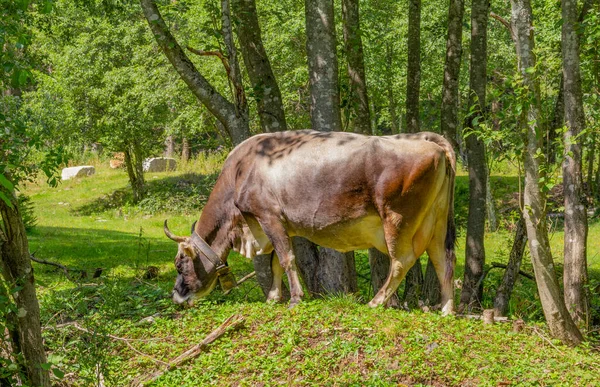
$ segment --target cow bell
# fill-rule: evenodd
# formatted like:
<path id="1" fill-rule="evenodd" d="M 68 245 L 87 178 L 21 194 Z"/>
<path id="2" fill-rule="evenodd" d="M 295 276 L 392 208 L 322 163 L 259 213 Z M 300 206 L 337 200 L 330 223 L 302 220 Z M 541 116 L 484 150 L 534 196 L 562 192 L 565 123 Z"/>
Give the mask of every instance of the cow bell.
<path id="1" fill-rule="evenodd" d="M 220 285 L 224 293 L 224 294 L 228 294 L 231 290 L 237 286 L 237 283 L 233 274 L 228 266 L 222 266 L 221 268 L 217 269 L 217 273 Z"/>

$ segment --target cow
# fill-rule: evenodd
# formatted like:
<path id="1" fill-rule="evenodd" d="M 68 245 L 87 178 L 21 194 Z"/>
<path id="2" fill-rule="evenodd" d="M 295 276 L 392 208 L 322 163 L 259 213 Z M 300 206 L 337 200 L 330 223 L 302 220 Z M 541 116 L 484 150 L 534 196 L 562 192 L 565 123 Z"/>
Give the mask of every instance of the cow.
<path id="1" fill-rule="evenodd" d="M 387 136 L 368 136 L 354 133 L 299 130 L 256 135 L 239 144 L 228 156 L 206 204 L 189 237 L 176 236 L 169 231 L 166 219 L 164 225 L 165 234 L 179 245 L 175 263 L 178 274 L 172 295 L 175 303 L 190 302 L 211 292 L 220 278 L 226 276 L 229 269 L 226 262 L 230 249 L 234 248 L 248 257 L 275 251 L 272 265 L 273 281 L 267 301 L 280 301 L 282 294 L 282 274 L 286 272 L 290 287 L 290 307 L 296 305 L 303 295 L 290 237 L 301 236 L 319 245 L 343 252 L 374 247 L 390 257 L 390 269 L 386 282 L 368 304 L 372 307 L 384 304 L 395 292 L 409 269 L 426 250 L 433 264 L 441 286 L 443 314 L 453 313 L 453 287 L 455 231 L 453 204 L 456 159 L 451 144 L 440 135 L 428 132 Z"/>

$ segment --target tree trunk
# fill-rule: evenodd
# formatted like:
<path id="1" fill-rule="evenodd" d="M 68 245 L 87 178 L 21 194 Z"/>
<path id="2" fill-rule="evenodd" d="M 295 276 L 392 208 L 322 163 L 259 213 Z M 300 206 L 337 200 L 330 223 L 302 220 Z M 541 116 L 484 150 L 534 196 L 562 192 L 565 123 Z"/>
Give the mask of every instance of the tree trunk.
<path id="1" fill-rule="evenodd" d="M 497 231 L 498 227 L 498 222 L 496 214 L 496 210 L 495 205 L 493 199 L 491 187 L 491 178 L 489 174 L 489 170 L 487 168 L 488 173 L 486 173 L 486 188 L 485 186 L 486 192 L 486 211 L 488 223 L 489 230 L 493 232 Z"/>
<path id="2" fill-rule="evenodd" d="M 421 298 L 424 281 L 420 258 L 418 258 L 415 263 L 407 273 L 406 276 L 406 280 L 403 298 L 404 301 L 411 309 L 419 307 L 419 301 Z"/>
<path id="3" fill-rule="evenodd" d="M 129 179 L 130 184 L 132 188 L 133 199 L 134 203 L 138 202 L 144 197 L 145 191 L 145 181 L 143 172 L 142 159 L 136 155 L 135 146 L 125 148 L 124 153 L 124 159 Z"/>
<path id="4" fill-rule="evenodd" d="M 363 47 L 359 19 L 359 0 L 342 0 L 342 12 L 344 44 L 346 50 L 348 75 L 350 86 L 350 106 L 354 113 L 355 118 L 352 123 L 352 130 L 358 133 L 371 134 L 371 127 L 369 106 L 364 63 Z"/>
<path id="5" fill-rule="evenodd" d="M 336 52 L 336 45 L 333 0 L 305 0 L 308 68 L 311 100 L 310 111 L 312 129 L 320 131 L 342 131 L 338 80 L 338 64 Z"/>
<path id="6" fill-rule="evenodd" d="M 532 261 L 542 307 L 552 336 L 559 339 L 565 344 L 573 346 L 577 345 L 583 340 L 582 336 L 567 310 L 559 285 L 551 253 L 547 231 L 545 210 L 546 206 L 546 197 L 540 186 L 540 178 L 545 176 L 543 166 L 544 158 L 539 156 L 538 150 L 542 143 L 543 134 L 539 124 L 541 119 L 539 81 L 526 70 L 535 68 L 533 25 L 530 0 L 511 0 L 512 18 L 512 27 L 516 37 L 516 47 L 519 70 L 523 79 L 524 86 L 530 92 L 525 96 L 527 105 L 520 118 L 521 125 L 525 128 L 525 139 L 526 148 L 524 154 L 525 181 L 524 194 L 524 209 L 523 214 L 525 221 Z"/>
<path id="7" fill-rule="evenodd" d="M 293 237 L 292 240 L 293 248 L 296 256 L 297 264 L 300 274 L 308 291 L 312 297 L 319 297 L 321 291 L 317 276 L 319 261 L 319 251 L 316 245 L 305 238 L 297 237 Z"/>
<path id="8" fill-rule="evenodd" d="M 4 227 L 0 231 L 0 258 L 2 262 L 2 274 L 9 287 L 17 287 L 21 289 L 11 295 L 19 313 L 16 317 L 17 342 L 13 344 L 13 349 L 21 349 L 25 362 L 24 366 L 28 380 L 28 385 L 39 386 L 50 386 L 50 379 L 48 371 L 43 369 L 41 365 L 47 363 L 41 332 L 40 313 L 38 300 L 35 291 L 34 275 L 30 259 L 28 243 L 23 223 L 14 192 L 7 192 L 3 190 L 6 196 L 10 198 L 13 207 L 11 209 L 4 200 L 0 200 L 0 210 Z"/>
<path id="9" fill-rule="evenodd" d="M 167 157 L 173 157 L 174 151 L 174 136 L 172 135 L 168 135 L 165 140 L 165 145 L 164 156 Z"/>
<path id="10" fill-rule="evenodd" d="M 597 139 L 597 132 L 591 133 L 591 138 L 589 142 L 588 148 L 587 161 L 588 165 L 587 174 L 587 195 L 591 197 L 595 191 L 594 186 L 594 167 Z"/>
<path id="11" fill-rule="evenodd" d="M 223 97 L 216 90 L 196 68 L 187 56 L 169 30 L 153 0 L 140 0 L 141 7 L 158 44 L 165 55 L 169 60 L 182 79 L 201 103 L 220 121 L 227 130 L 229 136 L 234 144 L 237 145 L 250 136 L 248 118 L 247 114 L 238 110 L 236 106 Z"/>
<path id="12" fill-rule="evenodd" d="M 386 46 L 387 61 L 386 76 L 387 85 L 388 103 L 388 108 L 390 117 L 391 125 L 391 134 L 400 134 L 400 129 L 398 125 L 397 109 L 397 105 L 394 94 L 393 81 L 393 47 L 389 42 Z"/>
<path id="13" fill-rule="evenodd" d="M 420 131 L 419 114 L 420 70 L 420 28 L 421 6 L 421 0 L 409 0 L 408 33 L 408 39 L 407 46 L 408 50 L 407 69 L 406 112 L 406 133 L 415 133 Z"/>
<path id="14" fill-rule="evenodd" d="M 428 259 L 425 275 L 422 294 L 422 299 L 425 305 L 434 306 L 441 304 L 441 286 L 434 267 L 432 261 Z"/>
<path id="15" fill-rule="evenodd" d="M 233 0 L 234 16 L 239 20 L 238 29 L 238 37 L 245 65 L 252 87 L 257 105 L 257 110 L 263 132 L 273 132 L 287 130 L 287 126 L 285 116 L 280 89 L 274 75 L 262 41 L 255 0 Z"/>
<path id="16" fill-rule="evenodd" d="M 582 175 L 582 146 L 583 139 L 579 135 L 585 128 L 585 121 L 581 83 L 579 52 L 579 38 L 577 34 L 577 0 L 562 0 L 562 53 L 563 65 L 565 121 L 567 128 L 564 137 L 563 183 L 564 191 L 564 282 L 565 302 L 573 319 L 581 328 L 588 324 L 589 300 L 586 291 L 588 282 L 586 250 L 588 227 Z"/>
<path id="17" fill-rule="evenodd" d="M 459 149 L 457 140 L 458 118 L 458 109 L 459 87 L 460 69 L 462 53 L 462 26 L 464 11 L 464 0 L 449 0 L 448 23 L 448 30 L 446 48 L 446 54 L 442 92 L 441 115 L 441 132 L 451 143 L 457 152 Z"/>
<path id="18" fill-rule="evenodd" d="M 188 138 L 184 136 L 182 139 L 181 159 L 184 164 L 188 162 L 190 158 L 190 146 Z"/>
<path id="19" fill-rule="evenodd" d="M 368 251 L 369 257 L 369 262 L 371 273 L 371 282 L 374 294 L 378 292 L 385 282 L 389 273 L 390 257 L 374 248 L 370 248 Z M 399 308 L 400 306 L 400 300 L 397 292 L 386 302 L 386 307 Z"/>
<path id="20" fill-rule="evenodd" d="M 479 281 L 483 273 L 485 262 L 484 234 L 485 228 L 487 167 L 484 144 L 475 132 L 467 133 L 466 142 L 469 177 L 469 208 L 467 224 L 465 258 L 465 272 L 459 310 L 475 308 L 480 308 L 483 294 L 483 281 Z M 474 112 L 468 119 L 466 126 L 475 131 L 478 127 L 477 121 L 483 119 L 486 104 L 487 29 L 489 10 L 489 0 L 474 0 L 472 4 L 471 19 L 471 31 L 470 88 L 469 110 Z"/>
<path id="21" fill-rule="evenodd" d="M 338 80 L 338 65 L 337 60 L 333 0 L 305 0 L 308 69 L 311 100 L 310 111 L 312 129 L 320 131 L 340 131 L 342 127 L 340 110 Z M 356 287 L 356 275 L 353 252 L 344 254 L 322 247 L 319 251 L 318 265 L 314 266 L 317 270 L 316 274 L 307 273 L 308 277 L 317 279 L 319 292 L 328 292 L 353 291 Z"/>
<path id="22" fill-rule="evenodd" d="M 507 315 L 509 303 L 513 288 L 518 276 L 527 239 L 524 220 L 522 216 L 518 220 L 508 263 L 501 283 L 498 288 L 494 302 L 494 307 L 495 315 L 500 316 L 505 316 Z"/>
<path id="23" fill-rule="evenodd" d="M 559 92 L 554 106 L 552 118 L 549 125 L 545 140 L 545 147 L 547 160 L 549 164 L 555 164 L 557 159 L 556 150 L 556 141 L 558 136 L 558 132 L 564 124 L 564 114 L 565 110 L 564 105 L 564 80 L 562 72 L 560 75 Z"/>

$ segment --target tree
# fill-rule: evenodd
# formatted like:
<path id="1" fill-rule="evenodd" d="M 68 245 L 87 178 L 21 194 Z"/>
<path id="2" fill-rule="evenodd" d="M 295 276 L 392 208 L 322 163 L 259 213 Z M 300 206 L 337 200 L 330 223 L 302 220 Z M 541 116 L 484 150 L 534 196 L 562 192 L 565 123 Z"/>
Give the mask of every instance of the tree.
<path id="1" fill-rule="evenodd" d="M 458 115 L 459 79 L 462 54 L 462 24 L 464 12 L 464 0 L 449 0 L 448 22 L 448 26 L 446 46 L 446 54 L 444 70 L 442 95 L 441 110 L 441 132 L 452 144 L 455 149 L 458 153 L 457 130 L 459 124 Z"/>
<path id="2" fill-rule="evenodd" d="M 350 87 L 350 92 L 349 103 L 352 113 L 353 118 L 351 123 L 354 132 L 366 134 L 371 134 L 371 121 L 364 63 L 363 46 L 360 27 L 359 6 L 359 0 L 342 0 L 342 12 L 344 44 L 347 60 L 347 69 Z"/>
<path id="3" fill-rule="evenodd" d="M 336 131 L 342 131 L 338 79 L 338 64 L 337 60 L 333 0 L 305 0 L 306 41 L 310 91 L 310 112 L 312 129 L 325 132 Z M 319 253 L 316 276 L 320 289 L 327 293 L 354 292 L 357 288 L 357 282 L 353 252 L 343 254 L 329 248 L 320 248 Z"/>
<path id="4" fill-rule="evenodd" d="M 159 46 L 172 65 L 196 97 L 221 123 L 226 129 L 234 144 L 239 144 L 250 135 L 247 112 L 241 111 L 231 102 L 221 95 L 197 69 L 171 33 L 154 1 L 150 0 L 139 0 L 144 14 Z"/>
<path id="5" fill-rule="evenodd" d="M 407 46 L 408 50 L 407 69 L 406 96 L 406 132 L 411 133 L 416 133 L 420 131 L 419 116 L 419 100 L 421 73 L 420 41 L 421 7 L 421 0 L 408 0 L 409 4 L 408 31 L 408 39 Z"/>
<path id="6" fill-rule="evenodd" d="M 30 84 L 32 62 L 25 48 L 29 43 L 31 17 L 33 13 L 48 13 L 52 8 L 52 4 L 46 1 L 17 3 L 2 1 L 0 5 L 0 39 L 3 43 L 0 53 L 0 63 L 4 63 L 0 75 L 0 126 L 4 129 L 0 130 L 0 213 L 2 221 L 0 229 L 0 269 L 4 281 L 0 281 L 1 295 L 7 298 L 8 306 L 0 315 L 6 316 L 6 321 L 0 322 L 3 337 L 5 327 L 10 333 L 13 360 L 18 364 L 22 374 L 13 376 L 4 374 L 0 383 L 50 386 L 50 378 L 47 368 L 47 361 L 42 338 L 39 305 L 35 289 L 35 282 L 24 224 L 15 189 L 23 182 L 34 177 L 38 171 L 43 170 L 53 184 L 57 183 L 54 175 L 58 164 L 62 162 L 61 152 L 46 155 L 38 164 L 30 156 L 31 150 L 41 150 L 44 138 L 31 130 L 25 123 L 22 116 L 21 90 Z M 0 361 L 4 366 L 11 362 L 0 357 Z"/>
<path id="7" fill-rule="evenodd" d="M 245 65 L 252 88 L 252 94 L 257 106 L 257 110 L 263 132 L 271 132 L 287 130 L 287 126 L 280 89 L 272 70 L 271 65 L 262 41 L 255 0 L 234 0 L 233 5 L 235 18 L 239 20 L 237 33 Z"/>
<path id="8" fill-rule="evenodd" d="M 582 342 L 583 338 L 568 311 L 561 293 L 551 253 L 546 224 L 546 195 L 543 189 L 546 169 L 544 154 L 541 150 L 543 131 L 541 127 L 540 98 L 539 82 L 535 77 L 535 69 L 533 15 L 529 0 L 511 0 L 511 23 L 516 39 L 516 49 L 519 73 L 523 80 L 520 89 L 523 109 L 518 121 L 524 130 L 523 134 L 525 145 L 524 158 L 525 178 L 523 214 L 525 221 L 530 251 L 540 299 L 551 334 L 567 345 L 575 346 Z"/>
<path id="9" fill-rule="evenodd" d="M 581 326 L 588 324 L 589 302 L 585 288 L 588 282 L 587 265 L 587 213 L 584 197 L 582 177 L 582 147 L 583 139 L 580 135 L 585 128 L 585 121 L 581 83 L 579 52 L 579 39 L 577 29 L 578 22 L 577 13 L 577 2 L 573 0 L 562 0 L 562 51 L 564 98 L 564 115 L 567 128 L 564 137 L 563 185 L 564 189 L 564 282 L 565 302 L 575 322 Z"/>
<path id="10" fill-rule="evenodd" d="M 478 134 L 479 122 L 484 119 L 484 112 L 486 107 L 487 59 L 487 29 L 489 9 L 489 0 L 474 0 L 472 4 L 471 17 L 471 45 L 469 93 L 469 112 L 468 121 L 465 126 L 470 129 L 466 134 L 466 142 L 469 176 L 469 207 L 467 225 L 465 257 L 465 272 L 459 307 L 460 310 L 480 307 L 483 293 L 483 284 L 480 280 L 482 275 L 485 262 L 484 234 L 485 228 L 487 167 L 484 144 Z"/>

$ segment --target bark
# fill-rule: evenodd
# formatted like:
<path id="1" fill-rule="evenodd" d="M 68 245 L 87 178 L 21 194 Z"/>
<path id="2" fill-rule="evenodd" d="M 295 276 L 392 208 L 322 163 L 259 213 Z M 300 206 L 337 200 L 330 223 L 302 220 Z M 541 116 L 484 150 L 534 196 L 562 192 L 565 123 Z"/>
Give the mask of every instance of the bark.
<path id="1" fill-rule="evenodd" d="M 374 248 L 370 248 L 368 251 L 369 257 L 369 262 L 371 273 L 371 282 L 374 294 L 376 294 L 385 282 L 389 273 L 390 260 L 388 255 L 385 254 Z M 400 305 L 400 301 L 397 292 L 386 302 L 386 307 L 398 308 Z"/>
<path id="2" fill-rule="evenodd" d="M 502 281 L 498 288 L 494 302 L 494 308 L 496 316 L 505 316 L 507 315 L 510 298 L 515 284 L 518 277 L 525 247 L 527 239 L 524 220 L 521 215 L 517 225 L 507 267 L 504 273 Z"/>
<path id="3" fill-rule="evenodd" d="M 230 102 L 221 95 L 216 90 L 195 67 L 169 30 L 153 0 L 140 0 L 141 7 L 159 46 L 180 76 L 200 102 L 222 123 L 234 144 L 238 144 L 250 136 L 248 117 L 238 110 L 235 105 Z"/>
<path id="4" fill-rule="evenodd" d="M 334 15 L 333 0 L 305 0 L 306 29 L 307 41 L 307 52 L 310 92 L 311 101 L 310 110 L 312 129 L 320 131 L 341 131 L 340 103 L 338 81 L 338 64 L 336 52 L 336 45 Z"/>
<path id="5" fill-rule="evenodd" d="M 520 118 L 521 125 L 525 128 L 524 137 L 526 146 L 524 154 L 525 181 L 524 194 L 524 216 L 532 262 L 541 303 L 552 336 L 561 340 L 564 344 L 574 346 L 579 344 L 583 338 L 568 311 L 561 293 L 551 253 L 548 236 L 545 211 L 546 205 L 546 197 L 540 186 L 540 179 L 543 175 L 543 166 L 544 158 L 537 155 L 537 150 L 542 144 L 543 132 L 539 124 L 541 120 L 540 110 L 540 91 L 538 82 L 526 69 L 535 68 L 533 24 L 530 0 L 511 0 L 512 17 L 511 21 L 516 38 L 516 47 L 519 70 L 523 78 L 523 82 L 529 93 L 526 97 L 529 101 Z"/>
<path id="6" fill-rule="evenodd" d="M 441 303 L 441 287 L 434 267 L 432 261 L 428 259 L 425 275 L 423 287 L 423 293 L 422 298 L 425 305 L 435 306 Z"/>
<path id="7" fill-rule="evenodd" d="M 448 23 L 448 30 L 446 48 L 446 54 L 442 92 L 441 115 L 441 132 L 451 143 L 456 151 L 458 151 L 457 133 L 458 125 L 458 109 L 459 87 L 460 69 L 462 53 L 462 24 L 464 12 L 464 0 L 449 0 Z"/>
<path id="8" fill-rule="evenodd" d="M 565 302 L 574 321 L 580 326 L 588 325 L 589 300 L 586 290 L 588 280 L 586 251 L 588 226 L 582 175 L 583 139 L 580 134 L 585 128 L 585 121 L 581 83 L 579 52 L 579 39 L 577 31 L 577 2 L 573 0 L 562 0 L 562 53 L 563 65 L 565 121 L 567 129 L 564 135 L 563 183 L 564 191 L 564 282 Z"/>
<path id="9" fill-rule="evenodd" d="M 237 51 L 233 39 L 233 32 L 230 13 L 230 4 L 229 0 L 221 0 L 221 10 L 222 32 L 224 40 L 226 57 L 228 58 L 229 72 L 228 76 L 231 84 L 234 103 L 238 116 L 248 118 L 248 107 L 243 85 L 241 72 L 238 59 L 237 58 Z"/>
<path id="10" fill-rule="evenodd" d="M 187 163 L 189 161 L 190 157 L 190 146 L 189 141 L 187 137 L 183 137 L 182 139 L 182 143 L 181 158 L 183 163 Z"/>
<path id="11" fill-rule="evenodd" d="M 587 175 L 587 195 L 591 197 L 595 191 L 594 186 L 595 188 L 594 177 L 594 165 L 596 149 L 597 139 L 597 133 L 591 133 L 591 139 L 588 147 L 587 162 L 588 166 Z"/>
<path id="12" fill-rule="evenodd" d="M 347 68 L 350 87 L 350 106 L 354 113 L 354 118 L 351 125 L 354 132 L 366 134 L 371 134 L 371 124 L 364 61 L 363 47 L 360 28 L 359 15 L 359 0 L 342 0 L 343 36 L 347 59 Z"/>
<path id="13" fill-rule="evenodd" d="M 386 72 L 387 89 L 388 97 L 388 106 L 391 124 L 391 134 L 399 134 L 400 130 L 398 126 L 397 108 L 397 104 L 395 99 L 393 85 L 393 46 L 389 42 L 386 46 L 387 65 Z"/>
<path id="14" fill-rule="evenodd" d="M 467 222 L 465 268 L 464 278 L 460 301 L 459 310 L 475 308 L 480 308 L 483 294 L 483 282 L 479 280 L 483 274 L 485 262 L 484 233 L 485 228 L 487 167 L 484 144 L 476 133 L 469 133 L 466 139 L 466 143 L 469 177 L 469 209 Z M 470 88 L 469 110 L 474 112 L 468 119 L 466 126 L 474 130 L 478 129 L 476 120 L 482 120 L 486 103 L 487 29 L 489 10 L 489 0 L 474 0 L 472 5 L 471 18 L 471 29 Z"/>
<path id="15" fill-rule="evenodd" d="M 410 309 L 419 307 L 419 301 L 421 298 L 424 281 L 420 259 L 417 259 L 414 265 L 409 270 L 406 275 L 406 280 L 403 298 L 405 303 Z"/>
<path id="16" fill-rule="evenodd" d="M 144 197 L 145 193 L 145 180 L 143 172 L 142 158 L 139 154 L 139 146 L 132 145 L 124 151 L 124 159 L 129 179 L 130 184 L 132 188 L 133 198 L 134 203 L 136 203 Z"/>
<path id="17" fill-rule="evenodd" d="M 420 131 L 419 114 L 420 70 L 420 28 L 421 6 L 421 0 L 409 0 L 408 33 L 408 39 L 407 46 L 408 50 L 407 77 L 406 104 L 406 132 L 411 133 L 415 133 Z"/>
<path id="18" fill-rule="evenodd" d="M 495 205 L 493 199 L 491 187 L 491 179 L 488 172 L 486 175 L 486 211 L 488 222 L 488 226 L 491 232 L 495 232 L 498 228 L 498 224 Z"/>
<path id="19" fill-rule="evenodd" d="M 340 110 L 338 80 L 338 67 L 336 51 L 336 43 L 333 0 L 305 0 L 308 69 L 311 101 L 310 108 L 311 123 L 314 130 L 325 131 L 342 131 Z M 309 278 L 316 278 L 318 291 L 330 293 L 355 291 L 357 283 L 353 252 L 343 254 L 327 248 L 320 248 L 318 262 L 308 266 L 316 269 L 316 273 L 307 272 L 306 268 L 302 269 Z"/>
<path id="20" fill-rule="evenodd" d="M 165 149 L 164 153 L 165 157 L 172 157 L 174 153 L 174 136 L 172 135 L 170 135 L 166 137 L 165 142 Z"/>
<path id="21" fill-rule="evenodd" d="M 25 362 L 24 366 L 28 380 L 28 385 L 39 386 L 50 386 L 50 379 L 48 371 L 44 370 L 40 365 L 47 363 L 41 332 L 40 313 L 38 300 L 35 291 L 34 274 L 31 264 L 28 243 L 23 223 L 14 192 L 4 192 L 12 201 L 12 209 L 4 201 L 0 199 L 0 210 L 4 227 L 0 231 L 0 258 L 2 262 L 2 275 L 9 286 L 22 288 L 13 294 L 13 300 L 18 310 L 16 318 L 16 337 L 13 336 L 13 349 L 20 349 Z"/>
<path id="22" fill-rule="evenodd" d="M 255 0 L 233 0 L 234 16 L 239 20 L 238 29 L 238 37 L 242 54 L 247 72 L 250 80 L 257 105 L 257 110 L 263 132 L 273 132 L 287 130 L 287 127 L 280 89 L 273 73 L 268 56 L 263 45 L 256 7 Z"/>
<path id="23" fill-rule="evenodd" d="M 320 289 L 317 277 L 317 269 L 319 262 L 319 252 L 317 246 L 313 243 L 304 238 L 298 237 L 292 237 L 293 248 L 296 256 L 297 265 L 301 276 L 308 291 L 312 297 L 320 297 Z"/>

